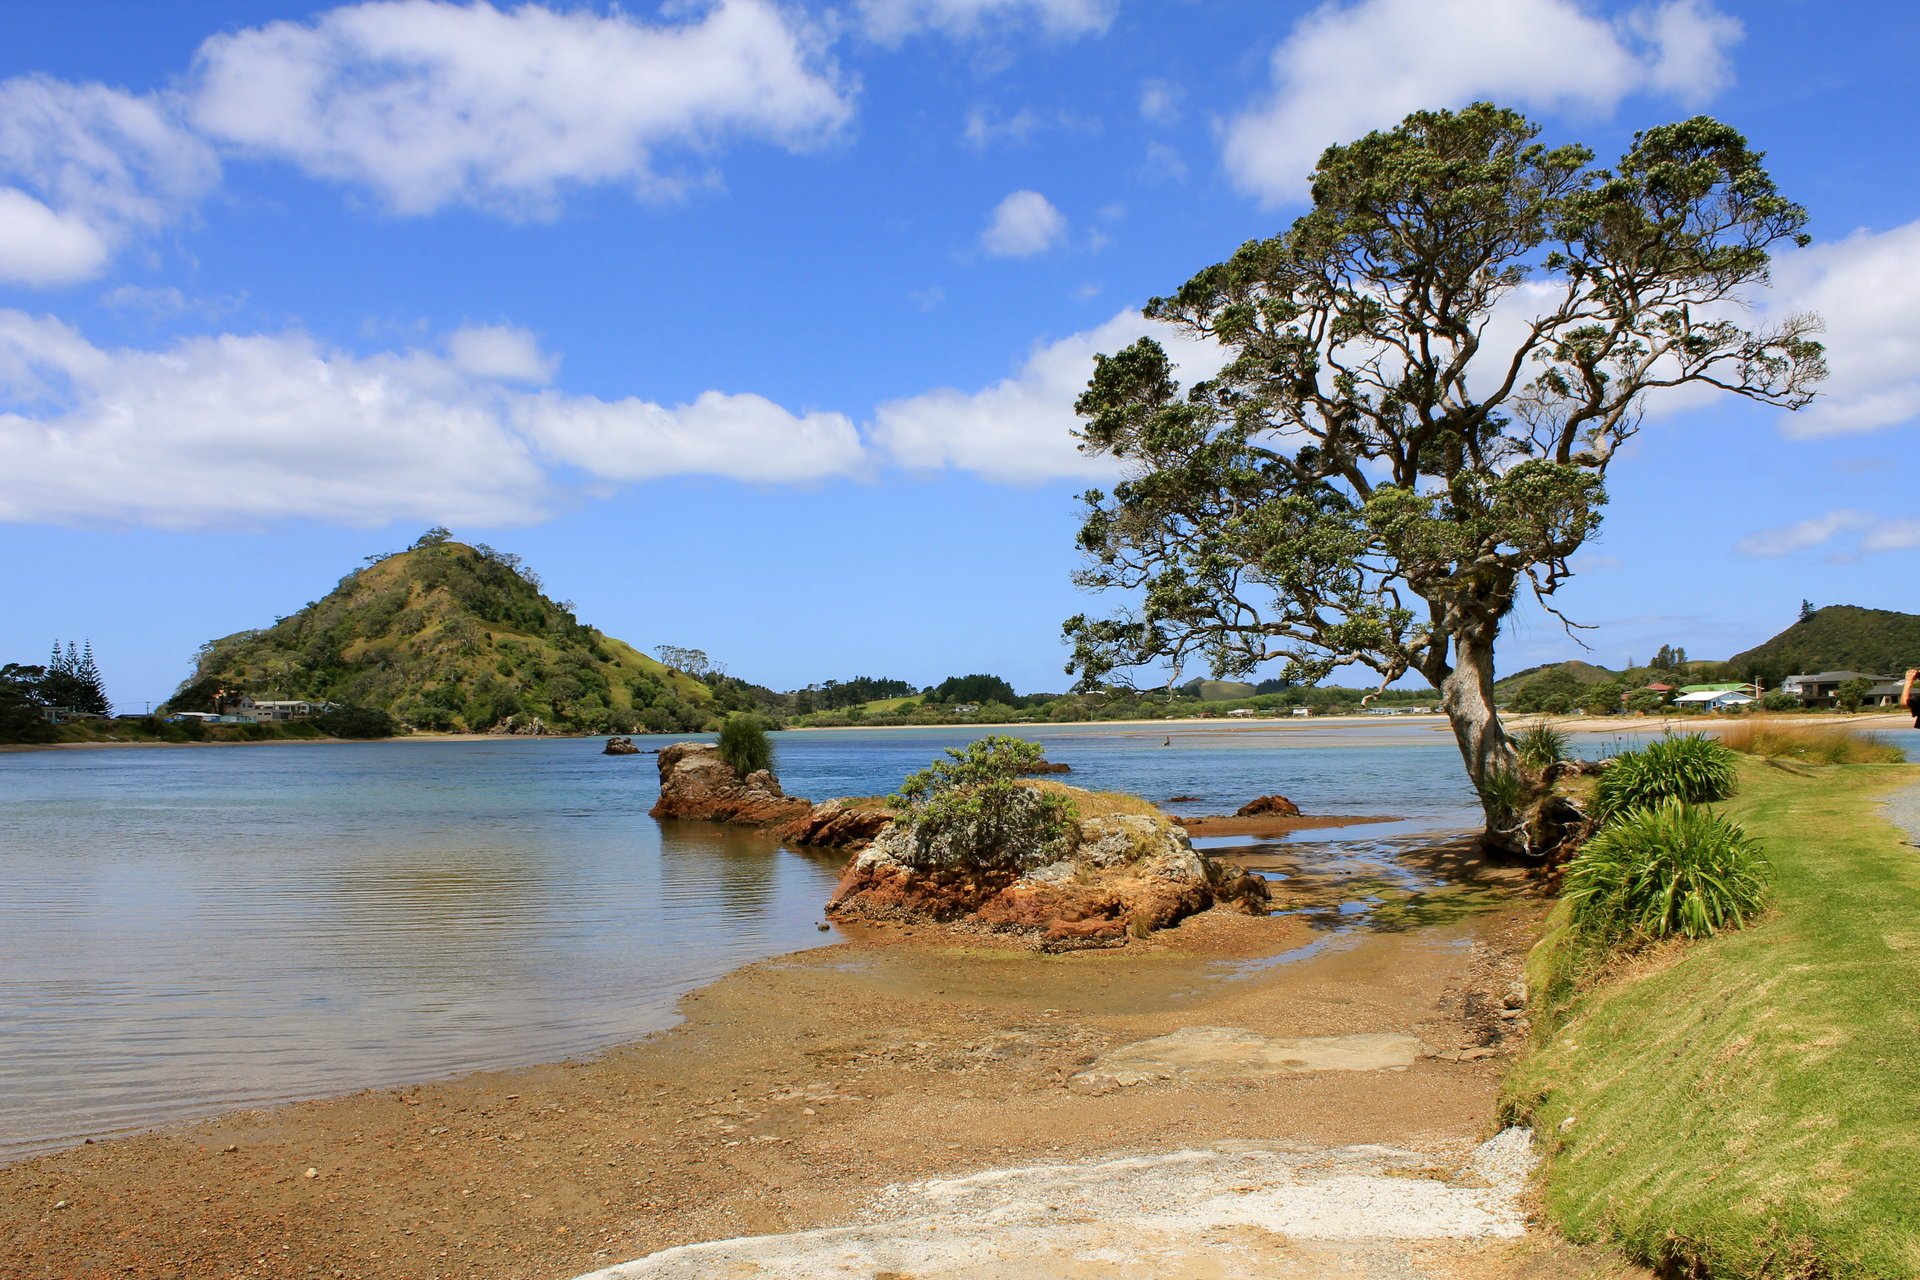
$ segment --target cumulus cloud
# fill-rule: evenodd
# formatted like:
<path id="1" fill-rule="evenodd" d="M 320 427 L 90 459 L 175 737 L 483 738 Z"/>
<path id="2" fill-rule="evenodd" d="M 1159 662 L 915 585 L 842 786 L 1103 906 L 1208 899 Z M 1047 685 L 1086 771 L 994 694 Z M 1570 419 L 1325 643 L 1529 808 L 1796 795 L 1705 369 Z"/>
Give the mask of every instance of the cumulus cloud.
<path id="1" fill-rule="evenodd" d="M 883 44 L 895 45 L 911 35 L 932 31 L 951 38 L 972 39 L 1010 28 L 1036 27 L 1049 36 L 1067 39 L 1106 31 L 1118 7 L 1118 0 L 858 0 L 856 9 L 867 36 Z"/>
<path id="2" fill-rule="evenodd" d="M 418 215 L 457 201 L 522 214 L 547 214 L 569 184 L 624 183 L 646 196 L 672 195 L 689 181 L 685 162 L 739 137 L 799 150 L 821 143 L 851 118 L 851 101 L 811 27 L 767 0 L 721 0 L 681 21 L 649 26 L 618 11 L 606 14 L 528 4 L 511 10 L 439 0 L 371 0 L 323 13 L 309 22 L 280 21 L 208 39 L 197 54 L 191 91 L 191 117 L 206 134 L 257 153 L 284 158 L 319 176 L 368 187 L 397 212 Z"/>
<path id="3" fill-rule="evenodd" d="M 51 522 L 121 521 L 167 527 L 195 527 L 298 518 L 367 525 L 403 518 L 504 525 L 541 519 L 567 498 L 574 474 L 610 482 L 690 473 L 766 483 L 814 479 L 859 468 L 863 451 L 853 426 L 839 415 L 795 415 L 760 397 L 707 394 L 679 407 L 516 388 L 528 365 L 499 358 L 523 338 L 521 357 L 540 355 L 530 336 L 514 330 L 463 330 L 444 355 L 422 348 L 359 355 L 329 348 L 303 333 L 190 337 L 159 350 L 103 349 L 60 321 L 0 310 L 0 475 L 0 520 Z"/>
<path id="4" fill-rule="evenodd" d="M 1749 556 L 1770 558 L 1827 546 L 1842 538 L 1860 553 L 1869 553 L 1904 550 L 1920 547 L 1920 518 L 1888 518 L 1853 509 L 1838 509 L 1785 526 L 1759 531 L 1742 539 L 1735 547 L 1738 552 Z"/>
<path id="5" fill-rule="evenodd" d="M 1184 380 L 1202 379 L 1216 373 L 1224 361 L 1219 347 L 1183 338 L 1128 309 L 1097 327 L 1036 348 L 1013 376 L 973 393 L 947 388 L 883 404 L 876 411 L 872 433 L 875 444 L 897 464 L 912 469 L 954 468 L 994 481 L 1028 484 L 1059 478 L 1104 479 L 1116 473 L 1112 460 L 1080 454 L 1073 433 L 1079 422 L 1072 407 L 1092 375 L 1094 354 L 1114 352 L 1151 332 L 1167 348 Z"/>
<path id="6" fill-rule="evenodd" d="M 219 166 L 212 149 L 181 125 L 162 102 L 98 84 L 72 84 L 37 75 L 0 80 L 0 281 L 43 287 L 71 284 L 98 276 L 117 249 L 139 233 L 159 227 L 193 206 L 218 179 Z"/>
<path id="7" fill-rule="evenodd" d="M 542 352 L 537 338 L 531 331 L 514 325 L 466 326 L 449 335 L 446 345 L 449 357 L 456 368 L 472 377 L 542 385 L 550 381 L 558 365 L 558 359 Z"/>
<path id="8" fill-rule="evenodd" d="M 1228 122 L 1224 135 L 1224 162 L 1237 185 L 1272 206 L 1305 197 L 1309 175 L 1324 147 L 1394 123 L 1411 111 L 1490 98 L 1533 109 L 1569 108 L 1604 114 L 1633 93 L 1660 93 L 1690 106 L 1706 100 L 1731 80 L 1728 50 L 1742 35 L 1740 23 L 1701 0 L 1665 0 L 1608 23 L 1575 0 L 1359 0 L 1323 7 L 1301 20 L 1271 56 L 1272 89 L 1266 99 Z"/>
<path id="9" fill-rule="evenodd" d="M 1010 194 L 999 203 L 981 237 L 981 247 L 990 255 L 1008 257 L 1031 257 L 1052 248 L 1064 238 L 1067 227 L 1067 219 L 1045 196 L 1033 190 L 1020 190 Z"/>
<path id="10" fill-rule="evenodd" d="M 1920 220 L 1881 233 L 1863 232 L 1785 255 L 1776 264 L 1768 311 L 1777 314 L 1812 310 L 1823 317 L 1830 375 L 1812 406 L 1785 419 L 1784 428 L 1789 437 L 1810 437 L 1876 430 L 1907 422 L 1920 414 Z"/>

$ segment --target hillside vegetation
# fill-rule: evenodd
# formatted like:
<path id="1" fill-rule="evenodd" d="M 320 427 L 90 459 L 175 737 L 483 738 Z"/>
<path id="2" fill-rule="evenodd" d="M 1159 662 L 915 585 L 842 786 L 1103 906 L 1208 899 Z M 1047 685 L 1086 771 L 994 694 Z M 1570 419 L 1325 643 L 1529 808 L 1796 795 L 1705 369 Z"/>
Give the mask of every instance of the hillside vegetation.
<path id="1" fill-rule="evenodd" d="M 482 731 L 503 728 L 593 732 L 682 731 L 707 727 L 723 709 L 708 686 L 579 621 L 568 609 L 544 596 L 532 574 L 513 557 L 451 541 L 424 541 L 349 575 L 330 594 L 267 628 L 223 637 L 202 648 L 194 675 L 173 698 L 172 709 L 209 709 L 221 693 L 280 699 L 316 699 L 386 711 L 403 724 L 417 729 Z"/>
<path id="2" fill-rule="evenodd" d="M 1758 672 L 1772 684 L 1785 675 L 1841 669 L 1898 676 L 1907 667 L 1920 663 L 1920 615 L 1846 605 L 1821 607 L 1772 638 L 1727 660 L 1735 669 Z"/>

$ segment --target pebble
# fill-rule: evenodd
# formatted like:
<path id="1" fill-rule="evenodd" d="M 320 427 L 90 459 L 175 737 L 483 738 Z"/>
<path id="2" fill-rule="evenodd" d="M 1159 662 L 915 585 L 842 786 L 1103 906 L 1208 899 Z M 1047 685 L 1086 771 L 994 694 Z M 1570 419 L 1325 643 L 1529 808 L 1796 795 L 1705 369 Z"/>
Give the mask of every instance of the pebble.
<path id="1" fill-rule="evenodd" d="M 319 1177 L 319 1172 L 316 1167 L 308 1167 L 302 1176 L 307 1179 L 313 1179 Z"/>

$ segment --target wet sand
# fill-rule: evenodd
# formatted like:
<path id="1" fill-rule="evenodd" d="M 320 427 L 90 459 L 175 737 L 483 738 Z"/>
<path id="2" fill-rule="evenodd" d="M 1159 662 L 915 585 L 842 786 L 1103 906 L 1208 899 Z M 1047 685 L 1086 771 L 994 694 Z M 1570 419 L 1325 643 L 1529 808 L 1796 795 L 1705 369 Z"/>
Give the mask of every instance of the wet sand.
<path id="1" fill-rule="evenodd" d="M 1366 882 L 1367 868 L 1293 873 L 1277 887 L 1285 914 L 1262 918 L 1213 911 L 1124 949 L 1045 957 L 999 939 L 930 928 L 874 930 L 835 946 L 756 964 L 686 998 L 679 1028 L 591 1059 L 235 1114 L 206 1123 L 91 1145 L 0 1169 L 0 1276 L 71 1280 L 100 1276 L 487 1277 L 491 1280 L 567 1277 L 678 1244 L 839 1224 L 888 1184 L 1039 1161 L 1170 1150 L 1226 1139 L 1389 1144 L 1446 1157 L 1490 1135 L 1499 1074 L 1525 1028 L 1511 996 L 1544 905 L 1517 871 L 1484 869 L 1463 846 L 1406 852 L 1400 863 L 1461 878 L 1459 885 L 1409 896 Z M 1341 1070 L 1246 1078 L 1184 1077 L 1100 1091 L 1076 1087 L 1074 1077 L 1114 1049 L 1194 1027 L 1224 1027 L 1271 1038 L 1390 1033 L 1418 1038 L 1423 1056 L 1394 1072 Z M 1470 1275 L 1591 1275 L 1592 1257 L 1532 1238 L 1476 1255 Z M 1288 874 L 1287 852 L 1221 851 Z M 1360 893 L 1383 905 L 1356 920 L 1346 910 Z"/>

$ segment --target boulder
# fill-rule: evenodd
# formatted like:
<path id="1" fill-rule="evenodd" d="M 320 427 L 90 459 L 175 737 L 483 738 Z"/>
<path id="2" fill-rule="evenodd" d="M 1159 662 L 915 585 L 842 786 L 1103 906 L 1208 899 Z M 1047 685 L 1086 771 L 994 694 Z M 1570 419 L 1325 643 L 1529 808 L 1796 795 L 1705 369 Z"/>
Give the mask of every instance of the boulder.
<path id="1" fill-rule="evenodd" d="M 852 798 L 839 798 L 819 803 L 780 832 L 781 838 L 788 843 L 816 847 L 857 849 L 865 847 L 893 822 L 894 814 L 878 803 Z"/>
<path id="2" fill-rule="evenodd" d="M 743 779 L 720 755 L 717 745 L 706 742 L 684 742 L 663 749 L 658 756 L 661 795 L 650 812 L 654 818 L 678 818 L 763 826 L 789 824 L 808 814 L 813 806 L 804 798 L 786 796 L 773 773 L 760 769 Z"/>
<path id="3" fill-rule="evenodd" d="M 1019 771 L 1021 776 L 1055 775 L 1072 773 L 1071 766 L 1067 764 L 1042 760 L 1035 763 Z"/>
<path id="4" fill-rule="evenodd" d="M 1267 882 L 1234 866 L 1209 859 L 1193 849 L 1185 833 L 1161 815 L 1118 814 L 1084 818 L 1057 833 L 1044 822 L 1038 792 L 1017 800 L 1013 813 L 998 815 L 993 831 L 925 832 L 904 821 L 887 826 L 846 869 L 826 912 L 839 919 L 953 923 L 1026 935 L 1042 950 L 1119 945 L 1220 903 L 1263 915 L 1268 908 Z"/>
<path id="5" fill-rule="evenodd" d="M 622 736 L 615 736 L 608 739 L 603 750 L 603 754 L 610 755 L 631 755 L 640 754 L 640 749 L 632 742 L 631 738 Z"/>
<path id="6" fill-rule="evenodd" d="M 1301 811 L 1296 804 L 1284 796 L 1276 794 L 1258 798 L 1240 807 L 1235 813 L 1236 817 L 1272 816 L 1279 817 L 1301 817 Z"/>

